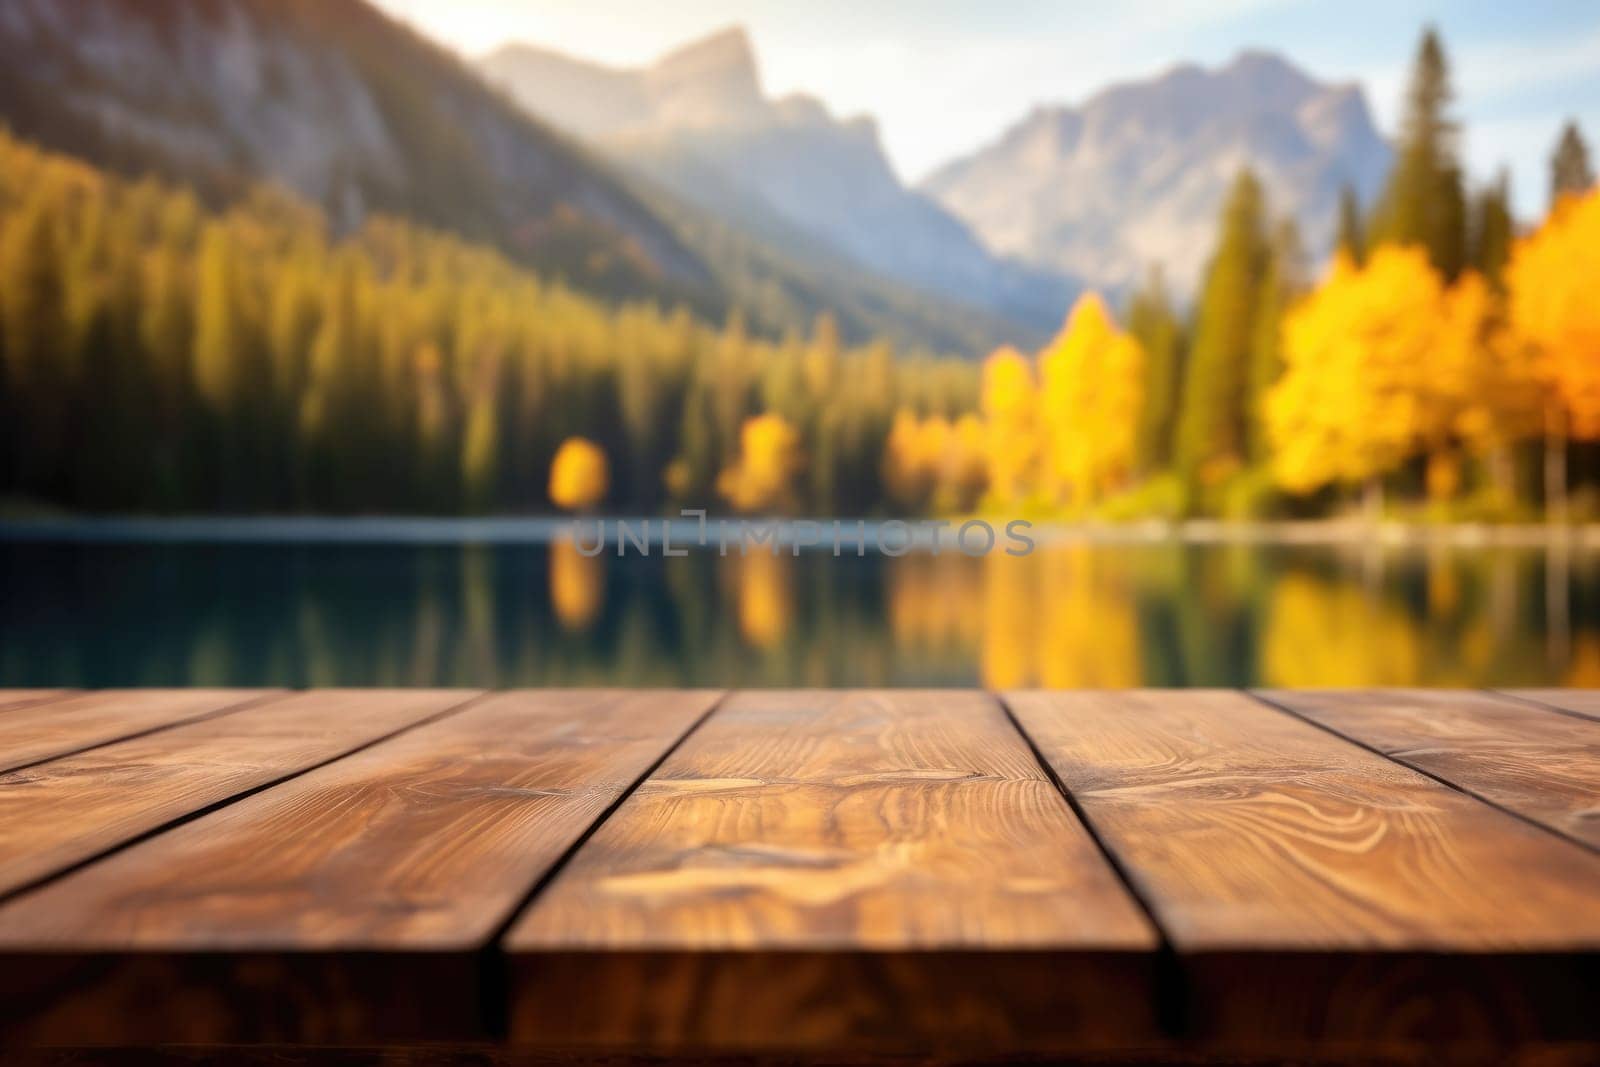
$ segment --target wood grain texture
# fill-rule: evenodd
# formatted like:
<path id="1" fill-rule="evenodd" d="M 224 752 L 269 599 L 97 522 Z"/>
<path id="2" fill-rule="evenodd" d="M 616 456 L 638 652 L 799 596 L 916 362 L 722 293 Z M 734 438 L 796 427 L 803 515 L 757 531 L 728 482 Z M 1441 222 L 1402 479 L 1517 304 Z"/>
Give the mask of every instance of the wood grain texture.
<path id="1" fill-rule="evenodd" d="M 996 702 L 982 693 L 746 692 L 731 698 L 603 824 L 513 927 L 505 943 L 512 960 L 512 1037 L 519 1042 L 691 1048 L 872 1048 L 884 1035 L 944 1047 L 1007 1040 L 1082 1040 L 1152 1031 L 1149 973 L 1155 934 Z"/>
<path id="2" fill-rule="evenodd" d="M 1562 689 L 1536 688 L 1532 689 L 1510 689 L 1500 691 L 1509 696 L 1559 709 L 1600 721 L 1600 689 Z"/>
<path id="3" fill-rule="evenodd" d="M 1571 838 L 1600 849 L 1600 722 L 1591 722 L 1499 696 L 1470 691 L 1377 689 L 1373 690 L 1262 691 L 1261 696 L 1339 734 L 1369 746 Z"/>
<path id="4" fill-rule="evenodd" d="M 0 689 L 0 710 L 41 703 L 62 698 L 77 692 L 70 689 Z"/>
<path id="5" fill-rule="evenodd" d="M 6 709 L 0 715 L 0 771 L 8 771 L 37 762 L 264 700 L 282 694 L 277 690 L 200 689 L 133 689 L 98 691 Z"/>
<path id="6" fill-rule="evenodd" d="M 285 697 L 225 715 L 206 718 L 0 775 L 0 899 L 22 887 L 188 814 L 345 753 L 473 698 L 475 690 L 322 690 Z"/>
<path id="7" fill-rule="evenodd" d="M 1509 1041 L 1533 1036 L 1600 1037 L 1585 989 L 1595 988 L 1600 937 L 1600 857 L 1243 694 L 1211 691 L 1009 694 L 1006 700 L 1159 918 L 1182 962 L 1190 1028 L 1206 1037 L 1422 1038 L 1493 1027 Z"/>
<path id="8" fill-rule="evenodd" d="M 547 868 L 713 704 L 715 693 L 541 691 L 503 693 L 250 797 L 113 855 L 0 907 L 0 1030 L 24 1041 L 63 1040 L 87 1032 L 103 1042 L 277 1040 L 323 1042 L 467 1039 L 484 1036 L 481 950 Z"/>

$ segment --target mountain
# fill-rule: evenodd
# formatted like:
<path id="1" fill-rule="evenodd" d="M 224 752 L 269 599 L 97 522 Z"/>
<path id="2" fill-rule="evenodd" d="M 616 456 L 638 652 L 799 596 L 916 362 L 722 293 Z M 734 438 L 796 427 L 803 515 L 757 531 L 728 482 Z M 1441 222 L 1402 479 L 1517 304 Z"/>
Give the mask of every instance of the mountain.
<path id="1" fill-rule="evenodd" d="M 499 247 L 525 263 L 605 293 L 690 299 L 718 311 L 714 278 L 707 265 L 608 168 L 566 138 L 532 120 L 456 58 L 359 0 L 5 0 L 0 5 L 0 119 L 22 137 L 129 173 L 154 173 L 190 183 L 215 200 L 236 197 L 261 182 L 276 182 L 320 204 L 338 229 L 349 229 L 372 213 L 395 213 Z"/>
<path id="2" fill-rule="evenodd" d="M 765 96 L 748 36 L 733 28 L 673 52 L 651 66 L 634 70 L 605 67 L 527 45 L 506 46 L 480 61 L 480 69 L 537 116 L 589 142 L 630 169 L 744 233 L 810 261 L 841 257 L 862 269 L 941 297 L 973 304 L 1042 332 L 1057 326 L 1076 287 L 1054 271 L 1029 268 L 990 254 L 966 226 L 929 198 L 905 187 L 886 160 L 875 124 L 866 117 L 839 121 L 816 99 L 799 94 L 776 99 Z"/>
<path id="3" fill-rule="evenodd" d="M 1265 184 L 1272 212 L 1296 218 L 1306 250 L 1319 257 L 1332 249 L 1340 187 L 1348 181 L 1366 203 L 1375 196 L 1390 164 L 1391 151 L 1374 126 L 1363 95 L 1356 85 L 1323 85 L 1275 55 L 1247 51 L 1219 70 L 1184 64 L 1152 80 L 1115 86 L 1096 94 L 1080 107 L 1039 107 L 990 145 L 937 171 L 921 188 L 964 221 L 996 251 L 1080 277 L 1089 284 L 1115 291 L 1130 288 L 1152 264 L 1161 264 L 1178 292 L 1193 293 L 1213 246 L 1217 214 L 1228 185 L 1242 165 L 1249 164 Z"/>

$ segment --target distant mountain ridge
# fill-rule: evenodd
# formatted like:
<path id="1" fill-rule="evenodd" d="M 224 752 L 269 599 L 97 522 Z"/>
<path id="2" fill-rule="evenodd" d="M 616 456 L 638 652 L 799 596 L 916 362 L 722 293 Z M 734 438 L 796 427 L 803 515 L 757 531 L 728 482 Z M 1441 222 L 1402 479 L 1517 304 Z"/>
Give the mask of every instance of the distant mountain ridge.
<path id="1" fill-rule="evenodd" d="M 482 59 L 479 67 L 538 117 L 596 145 L 605 153 L 699 207 L 760 238 L 811 255 L 842 255 L 865 269 L 923 290 L 977 305 L 1045 332 L 1057 326 L 1077 286 L 1054 271 L 1029 268 L 990 254 L 963 224 L 929 199 L 903 185 L 887 161 L 872 119 L 836 120 L 817 99 L 799 94 L 773 100 L 764 94 L 753 49 L 744 30 L 735 28 L 683 47 L 646 68 L 614 69 L 528 45 L 507 46 Z"/>
<path id="2" fill-rule="evenodd" d="M 1118 293 L 1159 261 L 1180 291 L 1191 289 L 1210 251 L 1223 191 L 1242 162 L 1258 169 L 1276 211 L 1293 213 L 1313 255 L 1331 243 L 1339 185 L 1348 180 L 1370 200 L 1390 163 L 1358 87 L 1322 85 L 1275 56 L 1249 52 L 1219 71 L 1183 65 L 1153 80 L 1110 88 L 1078 108 L 1040 108 L 988 147 L 910 190 L 895 176 L 870 118 L 838 119 L 811 96 L 767 97 L 748 36 L 733 29 L 687 46 L 642 69 L 614 69 L 526 46 L 506 48 L 473 67 L 360 0 L 0 0 L 0 120 L 22 137 L 128 174 L 155 172 L 224 201 L 275 181 L 318 203 L 340 230 L 374 213 L 394 214 L 497 247 L 544 274 L 605 297 L 684 303 L 709 319 L 740 309 L 754 329 L 770 335 L 803 330 L 819 312 L 834 312 L 845 335 L 975 354 L 1002 341 L 1034 345 L 1055 329 L 1084 282 Z M 483 78 L 511 89 L 515 103 Z"/>
<path id="3" fill-rule="evenodd" d="M 454 57 L 367 5 L 353 0 L 5 0 L 0 9 L 0 117 L 23 137 L 129 172 L 153 170 L 215 194 L 234 195 L 256 182 L 275 181 L 321 204 L 336 226 L 349 227 L 375 211 L 399 214 L 499 246 L 521 260 L 602 292 L 710 297 L 713 279 L 706 265 L 621 182 L 577 147 L 518 112 Z"/>
<path id="4" fill-rule="evenodd" d="M 904 346 L 975 355 L 997 343 L 1026 335 L 1014 322 L 885 279 L 842 258 L 804 254 L 805 242 L 792 234 L 753 234 L 714 211 L 671 197 L 505 98 L 467 63 L 362 0 L 0 0 L 0 122 L 25 139 L 129 176 L 151 173 L 195 188 L 215 204 L 225 204 L 264 184 L 279 184 L 320 206 L 336 229 L 346 232 L 374 213 L 392 214 L 497 248 L 537 271 L 604 298 L 683 304 L 714 322 L 739 309 L 752 329 L 769 336 L 805 331 L 819 313 L 831 312 L 847 340 L 883 337 Z M 658 90 L 680 116 L 692 117 L 703 101 L 738 96 L 737 87 L 717 86 L 690 58 L 664 71 Z"/>
<path id="5" fill-rule="evenodd" d="M 989 145 L 936 171 L 920 187 L 970 226 L 995 251 L 1068 273 L 1105 290 L 1127 290 L 1151 265 L 1160 264 L 1178 293 L 1193 293 L 1214 243 L 1216 219 L 1228 184 L 1244 164 L 1252 167 L 1265 186 L 1272 212 L 1295 218 L 1307 253 L 1319 258 L 1332 248 L 1340 187 L 1348 182 L 1366 203 L 1375 197 L 1391 162 L 1391 150 L 1375 128 L 1359 86 L 1322 84 L 1277 55 L 1246 51 L 1224 67 L 1209 70 L 1187 63 L 1153 79 L 1116 85 L 1096 94 L 1079 107 L 1039 107 Z"/>

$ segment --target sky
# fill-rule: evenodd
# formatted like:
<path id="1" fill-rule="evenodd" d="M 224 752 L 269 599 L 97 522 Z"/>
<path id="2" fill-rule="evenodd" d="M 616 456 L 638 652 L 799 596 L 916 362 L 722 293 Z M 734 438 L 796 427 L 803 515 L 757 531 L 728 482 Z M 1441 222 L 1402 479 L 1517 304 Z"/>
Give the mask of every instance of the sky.
<path id="1" fill-rule="evenodd" d="M 507 42 L 526 41 L 617 66 L 640 65 L 681 44 L 734 24 L 748 28 L 767 90 L 775 95 L 799 91 L 819 97 L 839 116 L 867 114 L 877 119 L 886 150 L 902 178 L 915 183 L 943 163 L 993 140 L 1038 104 L 1075 104 L 1108 84 L 1151 76 L 1183 61 L 1219 65 L 1246 47 L 1279 51 L 1322 81 L 1360 81 L 1382 131 L 1391 134 L 1421 27 L 1431 22 L 1441 30 L 1452 63 L 1469 173 L 1481 181 L 1509 166 L 1519 215 L 1538 216 L 1547 197 L 1547 160 L 1563 121 L 1576 117 L 1593 146 L 1600 137 L 1600 0 L 1456 0 L 1448 3 L 1405 0 L 1101 0 L 522 0 L 376 0 L 383 7 L 469 57 Z"/>

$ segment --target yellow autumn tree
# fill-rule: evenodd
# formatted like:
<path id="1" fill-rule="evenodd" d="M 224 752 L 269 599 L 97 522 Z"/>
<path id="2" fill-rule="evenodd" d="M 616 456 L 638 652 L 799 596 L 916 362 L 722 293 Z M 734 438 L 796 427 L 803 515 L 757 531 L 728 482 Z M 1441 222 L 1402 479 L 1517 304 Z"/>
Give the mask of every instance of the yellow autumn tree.
<path id="1" fill-rule="evenodd" d="M 794 481 L 803 467 L 799 432 L 786 420 L 774 412 L 748 418 L 742 425 L 740 437 L 741 450 L 737 464 L 723 471 L 717 479 L 717 489 L 736 510 L 748 512 L 789 509 L 793 505 Z"/>
<path id="2" fill-rule="evenodd" d="M 1600 300 L 1595 297 L 1600 274 L 1600 188 L 1583 195 L 1563 197 L 1538 231 L 1515 244 L 1506 274 L 1509 291 L 1509 315 L 1515 343 L 1523 346 L 1545 391 L 1547 451 L 1546 470 L 1547 503 L 1558 517 L 1565 511 L 1565 440 L 1570 437 L 1582 440 L 1600 439 Z"/>
<path id="3" fill-rule="evenodd" d="M 1056 502 L 1077 505 L 1088 504 L 1125 481 L 1133 469 L 1139 420 L 1144 394 L 1144 354 L 1136 341 L 1117 327 L 1099 294 L 1089 291 L 1077 301 L 1062 331 L 1040 356 L 1045 490 Z"/>
<path id="4" fill-rule="evenodd" d="M 897 505 L 911 511 L 929 511 L 942 514 L 967 512 L 976 504 L 987 483 L 985 423 L 974 413 L 968 412 L 953 421 L 939 414 L 922 418 L 904 409 L 897 413 L 886 440 L 882 474 L 886 490 Z"/>
<path id="5" fill-rule="evenodd" d="M 1502 301 L 1483 275 L 1468 270 L 1444 294 L 1427 368 L 1429 457 L 1427 482 L 1430 494 L 1438 499 L 1452 494 L 1459 481 L 1459 458 L 1462 452 L 1487 459 L 1491 475 L 1504 495 L 1511 494 L 1510 445 L 1538 433 L 1541 405 L 1539 388 L 1528 361 L 1508 338 Z"/>
<path id="6" fill-rule="evenodd" d="M 906 509 L 921 510 L 927 506 L 938 486 L 940 470 L 949 442 L 951 428 L 949 421 L 939 416 L 920 418 L 913 412 L 902 409 L 896 413 L 886 440 L 883 473 L 885 487 L 896 504 Z"/>
<path id="7" fill-rule="evenodd" d="M 998 501 L 1017 502 L 1034 491 L 1038 456 L 1038 392 L 1029 360 L 1014 348 L 1004 346 L 990 355 L 984 363 L 981 387 L 981 406 L 984 419 L 987 475 L 991 493 Z"/>
<path id="8" fill-rule="evenodd" d="M 1417 451 L 1427 432 L 1427 375 L 1444 301 L 1444 289 L 1422 248 L 1383 246 L 1359 269 L 1340 251 L 1324 283 L 1286 315 L 1283 330 L 1284 373 L 1265 398 L 1265 414 L 1276 480 L 1286 489 L 1305 493 L 1333 483 L 1376 486 L 1377 478 Z"/>
<path id="9" fill-rule="evenodd" d="M 976 414 L 969 412 L 959 417 L 951 426 L 940 468 L 934 508 L 942 513 L 966 513 L 974 507 L 985 490 L 988 476 L 985 449 L 985 434 L 983 422 Z"/>
<path id="10" fill-rule="evenodd" d="M 562 442 L 552 462 L 548 490 L 550 498 L 556 505 L 569 510 L 584 510 L 592 507 L 603 499 L 609 486 L 609 466 L 604 450 L 592 441 L 579 437 L 571 437 Z"/>

